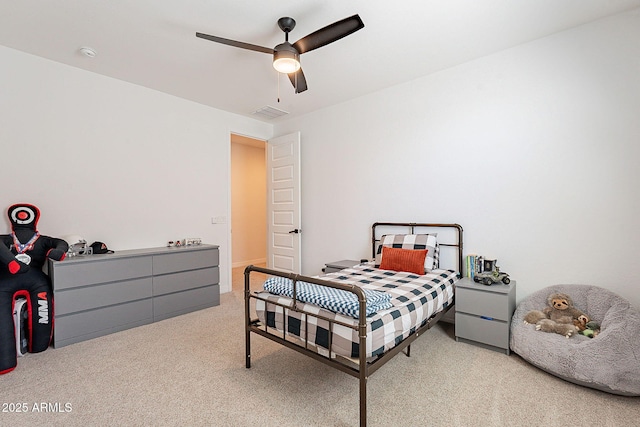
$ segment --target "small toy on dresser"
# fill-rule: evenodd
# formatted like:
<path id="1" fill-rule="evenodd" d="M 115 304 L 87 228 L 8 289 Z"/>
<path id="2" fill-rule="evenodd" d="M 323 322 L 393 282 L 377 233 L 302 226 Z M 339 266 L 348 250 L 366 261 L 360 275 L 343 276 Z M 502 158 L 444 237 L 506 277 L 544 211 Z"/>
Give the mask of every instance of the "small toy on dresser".
<path id="1" fill-rule="evenodd" d="M 202 244 L 202 239 L 200 238 L 185 238 L 185 239 L 173 241 L 168 241 L 167 246 L 168 247 L 174 247 L 193 246 L 197 246 Z"/>

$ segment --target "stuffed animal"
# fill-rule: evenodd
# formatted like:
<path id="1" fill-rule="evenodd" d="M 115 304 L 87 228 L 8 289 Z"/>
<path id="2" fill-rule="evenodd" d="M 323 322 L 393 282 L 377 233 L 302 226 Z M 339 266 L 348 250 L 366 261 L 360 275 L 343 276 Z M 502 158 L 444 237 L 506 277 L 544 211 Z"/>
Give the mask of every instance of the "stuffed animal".
<path id="1" fill-rule="evenodd" d="M 536 324 L 536 330 L 561 334 L 568 338 L 582 330 L 589 321 L 588 316 L 574 306 L 572 300 L 568 295 L 560 293 L 552 293 L 547 299 L 548 306 L 541 310 L 533 310 L 527 313 L 524 318 L 524 324 Z"/>
<path id="2" fill-rule="evenodd" d="M 559 334 L 569 338 L 578 332 L 578 329 L 572 324 L 557 323 L 549 319 L 540 319 L 535 325 L 535 329 L 539 331 Z"/>
<path id="3" fill-rule="evenodd" d="M 17 356 L 13 315 L 13 309 L 16 297 L 23 296 L 27 301 L 29 316 L 28 352 L 35 352 L 47 350 L 52 336 L 53 312 L 53 296 L 49 279 L 41 269 L 48 258 L 60 261 L 65 258 L 69 246 L 64 240 L 42 235 L 36 230 L 40 214 L 39 208 L 30 204 L 16 204 L 9 207 L 8 212 L 12 233 L 8 235 L 0 235 L 0 374 L 8 373 L 17 366 Z"/>
<path id="4" fill-rule="evenodd" d="M 590 338 L 595 338 L 600 332 L 600 326 L 597 322 L 593 321 L 589 321 L 584 325 L 585 327 L 584 329 L 580 331 L 580 334 L 584 335 Z"/>
<path id="5" fill-rule="evenodd" d="M 573 320 L 573 323 L 577 330 L 580 332 L 584 331 L 587 327 L 586 325 L 588 320 L 586 317 L 582 316 L 580 318 L 576 319 Z"/>

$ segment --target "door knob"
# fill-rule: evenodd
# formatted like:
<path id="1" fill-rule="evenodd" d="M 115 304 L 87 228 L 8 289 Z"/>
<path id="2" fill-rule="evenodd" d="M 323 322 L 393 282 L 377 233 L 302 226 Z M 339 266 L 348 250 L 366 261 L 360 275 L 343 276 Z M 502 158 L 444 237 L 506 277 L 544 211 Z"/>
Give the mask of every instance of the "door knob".
<path id="1" fill-rule="evenodd" d="M 300 230 L 296 228 L 297 229 L 292 230 L 287 233 L 291 234 L 296 234 L 300 233 L 301 230 Z"/>

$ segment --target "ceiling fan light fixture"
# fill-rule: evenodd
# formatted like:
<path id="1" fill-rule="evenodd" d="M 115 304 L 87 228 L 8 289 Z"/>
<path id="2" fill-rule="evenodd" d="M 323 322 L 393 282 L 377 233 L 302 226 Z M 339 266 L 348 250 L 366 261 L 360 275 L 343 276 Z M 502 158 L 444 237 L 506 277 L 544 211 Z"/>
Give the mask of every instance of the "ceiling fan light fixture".
<path id="1" fill-rule="evenodd" d="M 284 43 L 277 46 L 274 50 L 274 57 L 273 66 L 278 72 L 288 74 L 298 71 L 301 67 L 299 60 L 299 55 L 295 49 L 288 43 Z"/>
<path id="2" fill-rule="evenodd" d="M 363 28 L 364 24 L 357 14 L 328 25 L 298 40 L 293 45 L 289 41 L 289 34 L 294 28 L 296 24 L 295 19 L 288 17 L 283 17 L 278 20 L 278 27 L 285 33 L 285 41 L 272 49 L 266 47 L 197 32 L 196 37 L 238 48 L 269 54 L 273 56 L 272 66 L 280 73 L 286 73 L 297 94 L 308 90 L 306 79 L 300 64 L 300 55 L 322 47 L 339 40 Z"/>

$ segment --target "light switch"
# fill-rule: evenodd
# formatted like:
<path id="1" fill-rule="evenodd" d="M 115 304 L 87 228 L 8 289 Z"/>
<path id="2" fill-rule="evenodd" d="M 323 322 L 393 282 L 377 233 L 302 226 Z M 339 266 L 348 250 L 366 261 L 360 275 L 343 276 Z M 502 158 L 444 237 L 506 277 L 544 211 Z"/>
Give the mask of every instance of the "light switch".
<path id="1" fill-rule="evenodd" d="M 215 216 L 217 217 L 212 217 L 212 224 L 225 224 L 226 222 L 226 216 Z"/>

